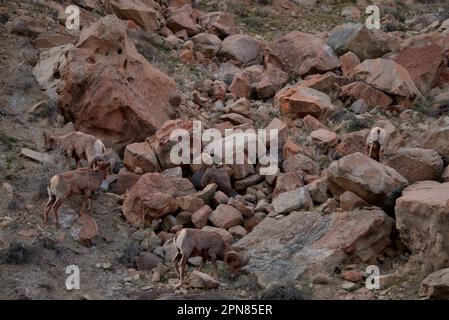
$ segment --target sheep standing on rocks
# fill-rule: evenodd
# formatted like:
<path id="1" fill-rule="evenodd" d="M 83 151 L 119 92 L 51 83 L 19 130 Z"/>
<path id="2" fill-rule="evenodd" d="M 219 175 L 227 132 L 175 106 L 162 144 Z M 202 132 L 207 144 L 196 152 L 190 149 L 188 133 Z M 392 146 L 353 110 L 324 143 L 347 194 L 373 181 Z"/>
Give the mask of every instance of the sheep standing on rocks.
<path id="1" fill-rule="evenodd" d="M 241 257 L 237 252 L 229 250 L 220 234 L 213 231 L 207 231 L 199 229 L 186 228 L 179 231 L 174 238 L 174 242 L 177 249 L 177 253 L 173 260 L 176 271 L 180 278 L 180 285 L 184 284 L 184 271 L 189 258 L 196 256 L 202 257 L 202 262 L 199 269 L 201 271 L 204 263 L 209 260 L 212 264 L 215 278 L 218 282 L 218 273 L 217 260 L 225 261 L 229 269 L 234 273 L 239 270 L 242 265 L 248 262 L 248 261 Z"/>
<path id="2" fill-rule="evenodd" d="M 83 168 L 58 174 L 52 177 L 49 182 L 47 190 L 48 191 L 49 199 L 44 209 L 44 223 L 47 223 L 49 211 L 52 211 L 54 215 L 56 224 L 59 228 L 58 210 L 64 201 L 74 195 L 84 195 L 85 199 L 80 212 L 80 215 L 84 214 L 86 203 L 88 211 L 90 211 L 92 207 L 92 197 L 94 193 L 100 186 L 110 172 L 110 164 L 103 158 L 94 158 L 92 162 L 98 165 L 94 168 Z"/>
<path id="3" fill-rule="evenodd" d="M 376 127 L 372 128 L 366 140 L 366 154 L 373 159 L 377 161 L 380 161 L 384 151 L 386 139 L 387 135 L 384 129 L 379 127 Z"/>
<path id="4" fill-rule="evenodd" d="M 60 136 L 51 134 L 45 131 L 43 132 L 44 139 L 44 147 L 46 152 L 57 149 L 63 152 L 68 159 L 73 158 L 75 159 L 77 168 L 80 168 L 80 160 L 87 160 L 89 168 L 93 165 L 93 159 L 104 156 L 105 151 L 105 147 L 102 141 L 94 136 L 83 133 L 78 131 L 63 135 Z"/>

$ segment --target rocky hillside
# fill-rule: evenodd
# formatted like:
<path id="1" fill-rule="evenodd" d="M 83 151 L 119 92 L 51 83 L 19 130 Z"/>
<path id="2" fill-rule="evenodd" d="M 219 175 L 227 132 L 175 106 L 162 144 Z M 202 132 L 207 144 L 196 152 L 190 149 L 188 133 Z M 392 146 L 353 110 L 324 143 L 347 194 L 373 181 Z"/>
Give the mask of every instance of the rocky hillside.
<path id="1" fill-rule="evenodd" d="M 409 299 L 448 298 L 449 246 L 449 8 L 447 1 L 395 0 L 354 1 L 334 0 L 66 0 L 0 1 L 0 299 L 18 299 Z M 74 160 L 45 147 L 44 132 L 62 136 L 77 131 L 95 136 L 103 142 L 112 171 L 95 192 L 91 212 L 79 216 L 85 198 L 73 196 L 59 208 L 60 228 L 55 227 L 53 214 L 45 225 L 42 214 L 48 200 L 47 187 L 52 176 L 76 169 Z M 278 130 L 277 148 L 270 143 L 275 137 L 267 135 L 271 156 L 277 159 L 274 172 L 262 175 L 267 163 L 221 164 L 205 153 L 213 146 L 202 140 L 203 161 L 196 162 L 194 147 L 187 149 L 192 163 L 174 164 L 171 153 L 177 142 L 170 138 L 179 130 L 193 135 L 199 122 L 202 130 L 214 129 L 224 136 L 213 143 L 226 151 L 225 130 L 260 129 L 265 138 L 271 128 Z M 201 258 L 190 257 L 182 287 L 172 261 L 177 251 L 173 237 L 185 227 L 218 232 L 227 245 L 248 261 L 237 275 L 229 272 L 227 263 L 219 261 L 219 281 L 215 280 L 210 262 L 200 271 Z M 66 290 L 66 268 L 73 264 L 80 269 L 80 290 Z M 373 4 L 380 9 L 380 30 L 366 28 L 366 6 Z M 80 29 L 72 28 L 72 12 L 65 9 L 72 4 L 79 10 Z M 371 288 L 372 269 L 379 270 L 378 287 Z M 240 142 L 243 160 L 250 159 L 249 148 Z"/>

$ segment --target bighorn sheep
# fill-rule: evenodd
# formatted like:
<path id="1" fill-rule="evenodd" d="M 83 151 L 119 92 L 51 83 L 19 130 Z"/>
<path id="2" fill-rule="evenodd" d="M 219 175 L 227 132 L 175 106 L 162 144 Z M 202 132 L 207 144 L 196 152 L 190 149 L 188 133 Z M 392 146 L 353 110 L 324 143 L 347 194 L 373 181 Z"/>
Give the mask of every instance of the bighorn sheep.
<path id="1" fill-rule="evenodd" d="M 372 128 L 366 140 L 366 154 L 373 159 L 377 161 L 379 161 L 383 154 L 387 135 L 384 129 L 379 127 L 375 127 L 373 128 Z"/>
<path id="2" fill-rule="evenodd" d="M 59 228 L 58 210 L 64 201 L 74 195 L 84 195 L 85 199 L 80 212 L 81 216 L 84 212 L 87 204 L 88 211 L 90 211 L 92 207 L 92 197 L 94 193 L 105 179 L 110 171 L 110 164 L 104 158 L 98 157 L 93 159 L 93 163 L 98 165 L 94 168 L 83 168 L 58 174 L 52 177 L 49 182 L 47 189 L 49 197 L 48 201 L 44 209 L 44 223 L 47 223 L 49 211 L 53 211 L 56 224 Z"/>
<path id="3" fill-rule="evenodd" d="M 105 147 L 102 141 L 94 136 L 83 133 L 78 131 L 63 135 L 60 136 L 51 134 L 46 131 L 43 132 L 44 140 L 44 147 L 46 152 L 56 149 L 62 151 L 68 159 L 74 158 L 76 162 L 77 168 L 80 168 L 80 159 L 87 160 L 89 167 L 91 167 L 95 158 L 103 156 L 105 152 Z"/>
<path id="4" fill-rule="evenodd" d="M 212 263 L 215 279 L 218 280 L 218 276 L 217 259 L 225 262 L 230 272 L 236 275 L 242 266 L 248 263 L 247 257 L 243 257 L 238 253 L 229 249 L 226 245 L 223 239 L 219 233 L 212 231 L 207 231 L 199 229 L 186 228 L 179 231 L 174 238 L 174 242 L 177 249 L 177 253 L 173 260 L 176 271 L 180 278 L 180 284 L 183 284 L 184 280 L 184 272 L 187 262 L 190 257 L 198 256 L 202 257 L 202 262 L 199 269 L 201 271 L 204 263 L 208 260 Z"/>

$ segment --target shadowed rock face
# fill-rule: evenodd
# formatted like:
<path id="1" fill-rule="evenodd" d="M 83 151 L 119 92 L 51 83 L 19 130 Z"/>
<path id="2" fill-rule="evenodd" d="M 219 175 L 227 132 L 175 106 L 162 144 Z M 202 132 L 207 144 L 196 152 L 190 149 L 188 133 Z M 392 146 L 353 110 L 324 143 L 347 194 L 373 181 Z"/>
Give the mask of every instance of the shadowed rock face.
<path id="1" fill-rule="evenodd" d="M 137 51 L 133 43 L 128 39 L 126 31 L 126 24 L 114 16 L 106 16 L 82 32 L 79 42 L 73 50 L 69 50 L 67 54 L 67 62 L 62 77 L 62 82 L 58 90 L 58 100 L 62 112 L 67 120 L 73 121 L 76 129 L 97 136 L 109 146 L 120 151 L 128 144 L 137 141 L 141 141 L 152 134 L 166 121 L 174 115 L 174 111 L 169 101 L 174 96 L 178 95 L 174 81 L 169 77 L 151 66 Z"/>
<path id="2" fill-rule="evenodd" d="M 254 228 L 252 232 L 236 243 L 234 247 L 245 248 L 250 258 L 247 268 L 256 275 L 258 283 L 264 287 L 271 283 L 292 281 L 321 272 L 331 271 L 346 260 L 351 259 L 367 262 L 374 260 L 378 253 L 382 251 L 389 242 L 389 236 L 394 221 L 378 208 L 372 210 L 358 210 L 350 212 L 334 213 L 326 216 L 313 212 L 293 212 L 289 215 L 279 220 L 267 218 Z"/>

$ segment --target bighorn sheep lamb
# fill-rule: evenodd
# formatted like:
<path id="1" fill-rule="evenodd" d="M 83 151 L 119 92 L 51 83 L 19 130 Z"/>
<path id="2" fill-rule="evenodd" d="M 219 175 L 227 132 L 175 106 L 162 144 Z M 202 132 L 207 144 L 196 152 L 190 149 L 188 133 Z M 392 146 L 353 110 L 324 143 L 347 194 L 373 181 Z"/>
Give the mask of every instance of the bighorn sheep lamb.
<path id="1" fill-rule="evenodd" d="M 92 207 L 92 198 L 94 193 L 105 179 L 110 171 L 110 164 L 104 158 L 98 157 L 93 159 L 93 163 L 97 163 L 96 168 L 83 168 L 58 174 L 52 177 L 49 182 L 47 190 L 48 191 L 49 199 L 44 209 L 44 223 L 47 223 L 49 211 L 53 211 L 56 224 L 59 228 L 58 210 L 64 201 L 74 195 L 84 195 L 85 199 L 80 212 L 80 216 L 83 214 L 87 204 L 88 204 L 87 208 L 89 212 Z"/>
<path id="2" fill-rule="evenodd" d="M 60 136 L 51 134 L 45 131 L 43 132 L 44 139 L 44 147 L 46 152 L 57 149 L 63 152 L 68 159 L 74 158 L 76 162 L 77 168 L 80 168 L 80 159 L 87 160 L 89 167 L 91 167 L 95 158 L 103 156 L 105 152 L 105 147 L 102 141 L 94 136 L 83 133 L 78 131 L 63 135 Z"/>
<path id="3" fill-rule="evenodd" d="M 242 266 L 248 263 L 247 257 L 243 257 L 238 253 L 229 249 L 226 245 L 223 239 L 219 233 L 212 231 L 207 231 L 199 229 L 186 228 L 179 231 L 174 238 L 174 242 L 177 249 L 177 253 L 173 260 L 176 271 L 180 278 L 180 284 L 184 284 L 184 273 L 187 262 L 190 257 L 198 256 L 202 257 L 202 262 L 199 269 L 201 271 L 204 263 L 209 260 L 212 263 L 215 279 L 218 280 L 218 276 L 217 259 L 225 262 L 230 272 L 236 274 Z"/>
<path id="4" fill-rule="evenodd" d="M 373 159 L 377 161 L 381 161 L 380 160 L 384 151 L 385 144 L 387 135 L 384 129 L 379 127 L 376 127 L 372 128 L 367 138 L 366 143 L 366 154 Z"/>

